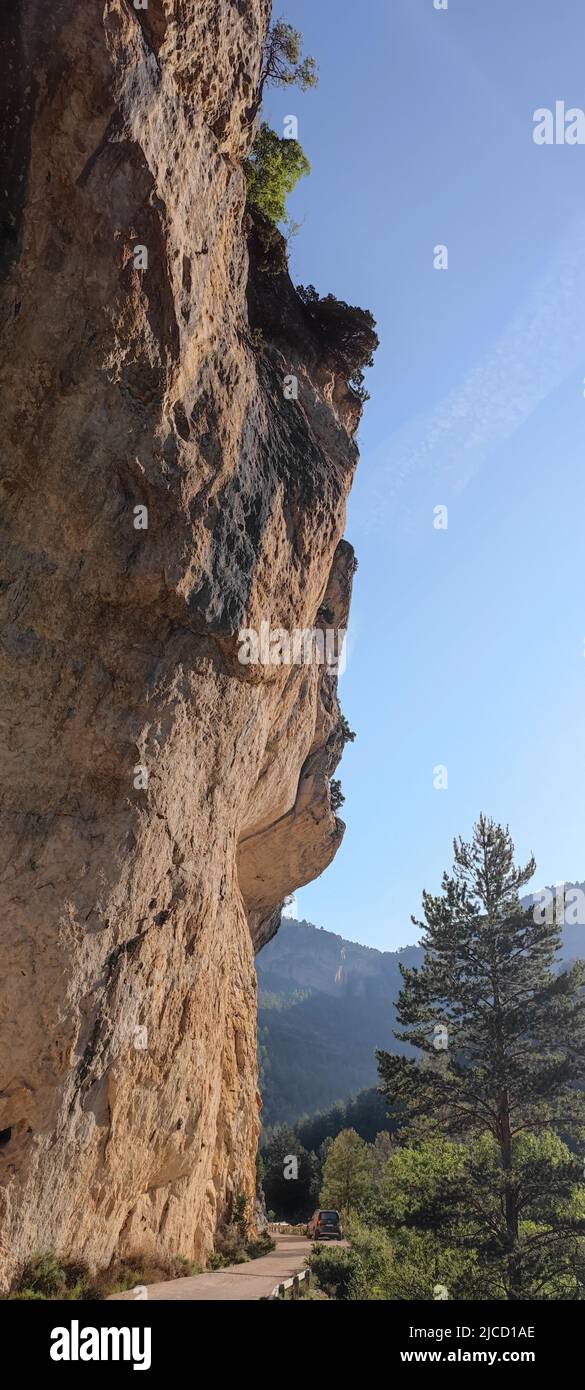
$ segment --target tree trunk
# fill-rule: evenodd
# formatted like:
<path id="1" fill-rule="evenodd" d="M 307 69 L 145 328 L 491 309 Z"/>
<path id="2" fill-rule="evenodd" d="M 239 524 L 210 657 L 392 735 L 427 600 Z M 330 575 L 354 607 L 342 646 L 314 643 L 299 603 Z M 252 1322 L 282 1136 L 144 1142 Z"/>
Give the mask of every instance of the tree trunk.
<path id="1" fill-rule="evenodd" d="M 505 1208 L 508 1284 L 508 1299 L 516 1301 L 522 1298 L 521 1285 L 521 1273 L 518 1238 L 519 1232 L 517 1196 L 512 1183 L 513 1166 L 512 1161 L 512 1147 L 509 1110 L 509 1094 L 507 1088 L 502 1094 L 500 1110 L 500 1145 L 505 1186 Z"/>

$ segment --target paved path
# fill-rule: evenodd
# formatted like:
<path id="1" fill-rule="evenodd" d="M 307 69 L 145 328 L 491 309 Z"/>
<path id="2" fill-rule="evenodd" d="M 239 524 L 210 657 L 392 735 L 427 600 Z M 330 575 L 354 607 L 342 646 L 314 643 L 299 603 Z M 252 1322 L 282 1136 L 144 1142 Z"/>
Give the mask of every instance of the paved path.
<path id="1" fill-rule="evenodd" d="M 148 1300 L 207 1301 L 258 1300 L 267 1297 L 278 1283 L 301 1271 L 305 1266 L 305 1260 L 313 1246 L 311 1241 L 296 1235 L 276 1236 L 276 1249 L 265 1256 L 241 1265 L 233 1265 L 221 1270 L 148 1286 Z M 136 1296 L 134 1291 L 109 1296 L 111 1301 L 133 1301 Z"/>

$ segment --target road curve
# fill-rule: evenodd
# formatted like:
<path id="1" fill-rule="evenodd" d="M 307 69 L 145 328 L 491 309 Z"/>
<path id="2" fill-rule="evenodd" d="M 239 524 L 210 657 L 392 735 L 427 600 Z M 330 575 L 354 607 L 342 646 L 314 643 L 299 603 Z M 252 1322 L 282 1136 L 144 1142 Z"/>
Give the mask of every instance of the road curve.
<path id="1" fill-rule="evenodd" d="M 149 1285 L 147 1289 L 147 1299 L 154 1301 L 254 1301 L 268 1297 L 276 1285 L 304 1269 L 306 1259 L 312 1247 L 312 1241 L 296 1235 L 275 1236 L 276 1249 L 261 1258 L 239 1265 L 233 1265 L 221 1270 Z M 124 1293 L 111 1295 L 109 1301 L 135 1301 L 138 1295 L 136 1290 L 130 1290 Z"/>

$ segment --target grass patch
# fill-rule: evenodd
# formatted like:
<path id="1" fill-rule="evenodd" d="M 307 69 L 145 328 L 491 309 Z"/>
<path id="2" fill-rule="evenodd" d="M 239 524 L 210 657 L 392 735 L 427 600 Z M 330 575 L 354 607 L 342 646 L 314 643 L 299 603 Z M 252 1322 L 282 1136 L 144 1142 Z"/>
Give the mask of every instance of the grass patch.
<path id="1" fill-rule="evenodd" d="M 53 1252 L 36 1253 L 24 1263 L 9 1293 L 0 1297 L 5 1301 L 103 1301 L 111 1294 L 125 1292 L 140 1284 L 146 1285 L 184 1277 L 201 1272 L 200 1267 L 181 1257 L 155 1260 L 139 1255 L 116 1260 L 105 1270 L 93 1275 L 83 1262 L 69 1262 Z"/>
<path id="2" fill-rule="evenodd" d="M 256 1237 L 244 1237 L 241 1228 L 235 1223 L 231 1223 L 217 1236 L 215 1249 L 209 1260 L 208 1268 L 212 1270 L 218 1270 L 234 1264 L 241 1264 L 254 1259 L 260 1258 L 276 1248 L 276 1242 L 266 1231 Z"/>

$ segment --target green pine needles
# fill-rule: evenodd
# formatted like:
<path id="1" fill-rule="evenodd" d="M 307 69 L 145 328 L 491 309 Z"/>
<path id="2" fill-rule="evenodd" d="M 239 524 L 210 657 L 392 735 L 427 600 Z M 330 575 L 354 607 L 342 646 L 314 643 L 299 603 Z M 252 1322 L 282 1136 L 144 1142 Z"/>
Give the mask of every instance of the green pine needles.
<path id="1" fill-rule="evenodd" d="M 582 1161 L 574 1153 L 585 1122 L 585 962 L 561 970 L 557 957 L 560 941 L 559 926 L 537 920 L 540 914 L 521 906 L 518 894 L 534 873 L 534 859 L 521 868 L 514 865 L 514 846 L 508 830 L 481 815 L 470 844 L 455 840 L 453 873 L 444 873 L 441 896 L 423 894 L 425 960 L 420 970 L 401 968 L 404 984 L 398 1001 L 399 1037 L 415 1046 L 420 1056 L 415 1060 L 379 1051 L 378 1058 L 383 1094 L 402 1109 L 404 1125 L 417 1142 L 451 1139 L 456 1145 L 455 1177 L 421 1189 L 418 1215 L 410 1213 L 412 1225 L 455 1233 L 456 1240 L 467 1241 L 492 1268 L 506 1298 L 575 1297 L 575 1283 L 585 1274 L 585 1195 Z"/>

